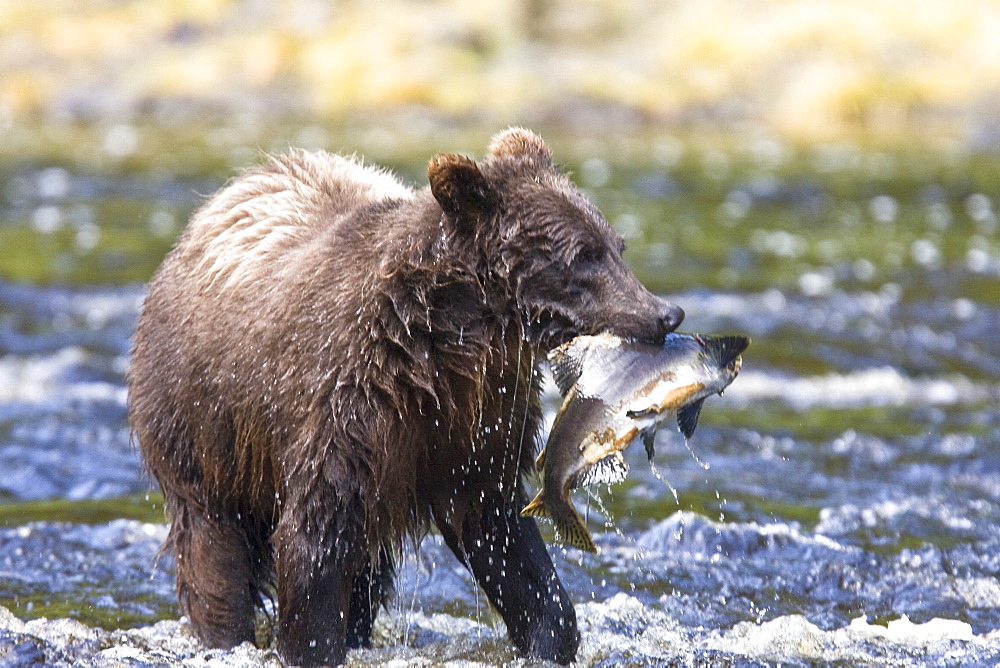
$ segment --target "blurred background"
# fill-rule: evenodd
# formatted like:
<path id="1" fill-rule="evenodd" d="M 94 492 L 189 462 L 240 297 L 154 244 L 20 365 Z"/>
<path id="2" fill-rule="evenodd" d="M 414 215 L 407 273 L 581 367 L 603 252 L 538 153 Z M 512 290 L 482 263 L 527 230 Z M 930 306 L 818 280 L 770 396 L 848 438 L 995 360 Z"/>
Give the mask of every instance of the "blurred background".
<path id="1" fill-rule="evenodd" d="M 743 127 L 757 124 L 787 139 L 817 141 L 867 134 L 904 141 L 911 137 L 948 139 L 995 147 L 1000 81 L 1000 9 L 984 0 L 866 2 L 849 0 L 659 2 L 654 0 L 490 1 L 212 0 L 149 0 L 145 2 L 42 0 L 30 3 L 5 2 L 0 10 L 0 112 L 4 128 L 92 123 L 266 123 L 295 117 L 338 126 L 349 120 L 410 133 L 440 126 L 521 123 L 621 130 L 649 125 Z M 107 147 L 124 152 L 129 144 L 120 136 Z"/>
<path id="2" fill-rule="evenodd" d="M 428 158 L 444 150 L 482 156 L 491 135 L 509 125 L 526 125 L 544 135 L 558 160 L 627 240 L 626 261 L 648 286 L 687 310 L 686 331 L 749 333 L 754 339 L 740 376 L 723 398 L 710 400 L 690 448 L 670 429 L 659 435 L 654 469 L 632 447 L 630 480 L 576 501 L 587 507 L 602 556 L 551 547 L 588 630 L 583 662 L 611 661 L 624 645 L 640 660 L 842 660 L 899 665 L 937 655 L 923 640 L 888 646 L 877 632 L 843 637 L 852 620 L 953 620 L 980 640 L 961 649 L 959 661 L 995 663 L 1000 654 L 1000 242 L 997 235 L 1000 147 L 1000 4 L 983 0 L 745 0 L 520 0 L 356 0 L 0 0 L 0 526 L 0 603 L 20 618 L 68 617 L 109 630 L 177 617 L 169 562 L 148 577 L 164 525 L 159 497 L 143 474 L 125 420 L 129 339 L 147 282 L 195 207 L 242 168 L 291 146 L 360 154 L 422 187 Z M 424 543 L 428 562 L 405 562 L 401 583 L 411 612 L 448 613 L 448 624 L 409 623 L 442 653 L 491 662 L 506 644 L 455 620 L 487 622 L 475 588 L 432 536 Z M 806 644 L 757 643 L 789 632 L 808 634 Z"/>

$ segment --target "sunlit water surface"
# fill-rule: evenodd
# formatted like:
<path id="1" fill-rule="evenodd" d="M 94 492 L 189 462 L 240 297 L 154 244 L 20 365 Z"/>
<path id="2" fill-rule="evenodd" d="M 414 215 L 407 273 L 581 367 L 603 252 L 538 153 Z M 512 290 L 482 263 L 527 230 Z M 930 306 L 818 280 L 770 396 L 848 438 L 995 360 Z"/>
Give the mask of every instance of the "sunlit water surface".
<path id="1" fill-rule="evenodd" d="M 722 398 L 710 398 L 690 444 L 672 429 L 660 432 L 652 466 L 639 446 L 626 452 L 632 473 L 620 486 L 576 493 L 576 505 L 586 513 L 601 553 L 589 556 L 549 541 L 559 571 L 577 604 L 583 633 L 580 662 L 595 665 L 672 661 L 683 664 L 843 663 L 989 665 L 1000 660 L 1000 246 L 997 241 L 995 161 L 952 151 L 898 156 L 840 144 L 799 151 L 760 139 L 727 152 L 663 137 L 652 141 L 645 162 L 624 166 L 577 146 L 569 169 L 628 241 L 627 260 L 648 286 L 684 307 L 686 331 L 747 333 L 754 339 L 738 378 Z M 163 174 L 94 173 L 56 166 L 22 165 L 0 173 L 0 511 L 0 603 L 21 619 L 69 617 L 106 630 L 138 627 L 176 617 L 170 558 L 155 559 L 165 532 L 159 498 L 144 475 L 125 420 L 129 338 L 144 293 L 142 287 L 195 205 L 229 175 L 218 173 L 180 179 Z M 401 565 L 396 598 L 379 623 L 376 649 L 351 655 L 361 665 L 403 660 L 510 662 L 518 660 L 482 594 L 434 534 Z M 420 180 L 420 160 L 394 166 L 409 179 Z M 549 387 L 545 403 L 551 420 L 557 397 Z"/>

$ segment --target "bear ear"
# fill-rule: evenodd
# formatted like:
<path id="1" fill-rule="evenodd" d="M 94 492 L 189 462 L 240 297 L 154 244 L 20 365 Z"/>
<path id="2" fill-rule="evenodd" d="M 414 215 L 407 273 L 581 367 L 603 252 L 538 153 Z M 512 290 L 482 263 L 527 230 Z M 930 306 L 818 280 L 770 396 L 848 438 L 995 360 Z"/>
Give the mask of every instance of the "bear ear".
<path id="1" fill-rule="evenodd" d="M 494 136 L 489 147 L 490 155 L 499 158 L 511 158 L 526 159 L 542 167 L 552 167 L 552 156 L 550 150 L 541 137 L 526 129 L 522 128 L 512 127 Z"/>
<path id="2" fill-rule="evenodd" d="M 492 201 L 491 188 L 475 161 L 467 157 L 455 154 L 439 154 L 432 159 L 428 166 L 428 177 L 432 193 L 444 212 L 460 231 L 470 231 L 477 221 L 490 212 Z"/>

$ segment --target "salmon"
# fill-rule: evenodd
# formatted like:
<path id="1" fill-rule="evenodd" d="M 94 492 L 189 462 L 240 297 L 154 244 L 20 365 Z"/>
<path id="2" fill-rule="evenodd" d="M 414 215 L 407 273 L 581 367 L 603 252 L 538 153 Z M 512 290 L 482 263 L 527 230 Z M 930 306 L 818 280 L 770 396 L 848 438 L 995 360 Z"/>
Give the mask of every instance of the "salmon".
<path id="1" fill-rule="evenodd" d="M 671 333 L 661 345 L 630 341 L 608 334 L 580 336 L 553 350 L 548 356 L 556 383 L 564 399 L 536 465 L 542 472 L 542 488 L 520 514 L 553 519 L 559 540 L 582 550 L 597 552 L 584 520 L 572 505 L 570 489 L 591 484 L 621 482 L 629 469 L 622 453 L 637 437 L 641 437 L 650 460 L 654 454 L 654 436 L 660 424 L 676 413 L 678 427 L 687 439 L 693 436 L 705 398 L 722 392 L 733 381 L 741 368 L 742 354 L 750 344 L 749 336 L 702 336 L 695 334 Z"/>

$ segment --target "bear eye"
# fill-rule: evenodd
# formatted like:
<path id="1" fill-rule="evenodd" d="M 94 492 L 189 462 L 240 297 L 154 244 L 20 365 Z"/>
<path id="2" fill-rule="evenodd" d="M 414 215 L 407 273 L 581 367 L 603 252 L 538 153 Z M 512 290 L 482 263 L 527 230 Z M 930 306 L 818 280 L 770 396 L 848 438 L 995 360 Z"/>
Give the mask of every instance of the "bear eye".
<path id="1" fill-rule="evenodd" d="M 601 262 L 603 258 L 603 250 L 604 249 L 592 246 L 583 246 L 577 253 L 575 257 L 576 262 L 584 264 L 593 264 Z"/>

